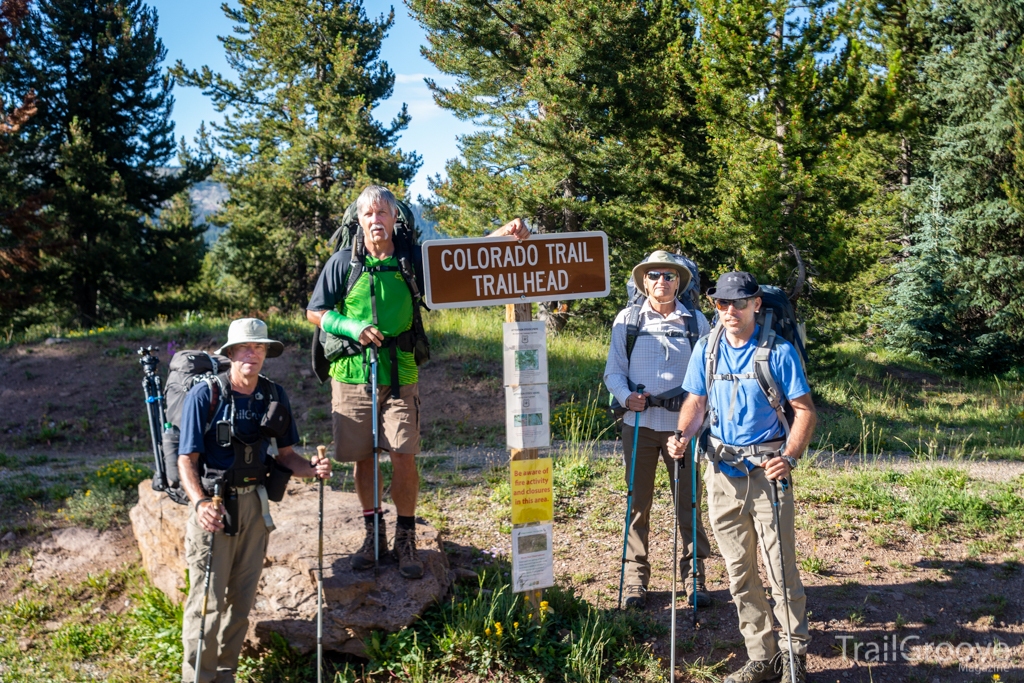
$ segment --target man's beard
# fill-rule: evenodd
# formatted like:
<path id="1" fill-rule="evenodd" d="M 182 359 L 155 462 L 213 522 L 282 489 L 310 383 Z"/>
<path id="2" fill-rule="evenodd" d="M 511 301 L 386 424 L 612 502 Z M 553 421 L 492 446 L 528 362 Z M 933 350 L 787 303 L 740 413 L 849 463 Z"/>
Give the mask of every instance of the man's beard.
<path id="1" fill-rule="evenodd" d="M 370 231 L 371 235 L 374 235 L 374 230 L 379 229 L 384 233 L 384 237 L 381 239 L 387 239 L 388 234 L 388 230 L 386 225 L 381 223 L 373 223 L 370 227 Z"/>

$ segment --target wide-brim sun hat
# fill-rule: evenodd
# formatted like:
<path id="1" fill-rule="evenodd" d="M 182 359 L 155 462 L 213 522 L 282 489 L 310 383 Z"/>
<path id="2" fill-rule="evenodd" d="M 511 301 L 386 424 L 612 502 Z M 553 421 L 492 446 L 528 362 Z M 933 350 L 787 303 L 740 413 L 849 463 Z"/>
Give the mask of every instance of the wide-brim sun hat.
<path id="1" fill-rule="evenodd" d="M 692 277 L 691 272 L 668 252 L 663 250 L 658 250 L 653 252 L 642 262 L 633 268 L 632 279 L 638 291 L 646 295 L 647 291 L 644 280 L 648 271 L 657 270 L 671 269 L 677 273 L 679 280 L 677 292 L 685 291 Z"/>
<path id="2" fill-rule="evenodd" d="M 269 338 L 267 324 L 261 320 L 254 318 L 241 318 L 233 321 L 229 326 L 227 342 L 217 350 L 217 354 L 222 354 L 232 346 L 249 343 L 261 343 L 267 346 L 267 358 L 279 357 L 283 352 L 284 348 L 283 343 Z"/>

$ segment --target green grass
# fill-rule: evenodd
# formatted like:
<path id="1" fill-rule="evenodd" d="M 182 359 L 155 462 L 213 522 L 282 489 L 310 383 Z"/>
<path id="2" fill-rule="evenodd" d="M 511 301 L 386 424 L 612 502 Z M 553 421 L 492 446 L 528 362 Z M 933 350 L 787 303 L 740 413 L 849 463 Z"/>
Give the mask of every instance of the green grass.
<path id="1" fill-rule="evenodd" d="M 902 356 L 856 343 L 843 343 L 830 348 L 811 369 L 811 384 L 820 408 L 817 448 L 861 454 L 909 453 L 922 458 L 982 457 L 1016 459 L 1024 458 L 1024 383 L 1018 371 L 984 378 L 968 378 L 943 376 L 927 366 Z"/>
<path id="2" fill-rule="evenodd" d="M 964 468 L 947 466 L 924 466 L 905 473 L 889 468 L 885 469 L 868 467 L 843 471 L 809 467 L 799 479 L 802 499 L 812 503 L 829 505 L 842 504 L 856 510 L 862 520 L 874 523 L 901 522 L 919 532 L 965 533 L 971 535 L 995 535 L 1008 540 L 1020 538 L 1024 533 L 1024 480 L 1020 477 L 1008 482 L 993 482 L 971 479 Z M 872 540 L 881 546 L 892 538 L 887 534 Z"/>
<path id="3" fill-rule="evenodd" d="M 502 328 L 505 312 L 503 306 L 481 308 L 447 309 L 428 312 L 424 316 L 424 322 L 431 341 L 431 355 L 433 360 L 444 361 L 457 359 L 463 362 L 463 371 L 471 374 L 477 366 L 472 362 L 501 365 L 502 361 Z M 555 404 L 592 395 L 597 396 L 603 391 L 602 380 L 610 336 L 610 328 L 577 323 L 571 325 L 561 334 L 548 337 L 549 388 Z"/>

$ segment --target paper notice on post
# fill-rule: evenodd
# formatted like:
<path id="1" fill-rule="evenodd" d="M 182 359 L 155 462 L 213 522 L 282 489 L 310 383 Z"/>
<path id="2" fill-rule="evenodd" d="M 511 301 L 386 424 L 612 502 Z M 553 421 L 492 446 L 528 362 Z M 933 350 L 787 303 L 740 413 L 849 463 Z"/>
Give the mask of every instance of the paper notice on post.
<path id="1" fill-rule="evenodd" d="M 548 372 L 546 348 L 546 330 L 544 321 L 503 323 L 504 385 L 509 386 L 524 384 L 546 384 L 548 380 Z"/>
<path id="2" fill-rule="evenodd" d="M 514 593 L 545 588 L 553 586 L 552 523 L 513 528 L 512 551 L 512 576 Z"/>
<path id="3" fill-rule="evenodd" d="M 548 388 L 546 384 L 506 386 L 506 422 L 507 444 L 509 448 L 546 448 L 550 446 L 549 411 L 549 403 Z"/>

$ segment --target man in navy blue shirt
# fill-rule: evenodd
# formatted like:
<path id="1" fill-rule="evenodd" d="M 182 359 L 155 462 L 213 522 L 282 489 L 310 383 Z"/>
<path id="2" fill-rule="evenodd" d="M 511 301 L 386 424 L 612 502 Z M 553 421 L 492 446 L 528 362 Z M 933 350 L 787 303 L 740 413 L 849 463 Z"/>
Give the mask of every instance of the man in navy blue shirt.
<path id="1" fill-rule="evenodd" d="M 808 446 L 816 424 L 816 412 L 797 349 L 783 339 L 777 339 L 768 359 L 770 375 L 793 409 L 791 425 L 784 424 L 763 391 L 754 371 L 759 338 L 758 314 L 762 303 L 760 286 L 748 272 L 725 273 L 708 293 L 716 305 L 721 327 L 695 345 L 682 386 L 689 394 L 680 412 L 678 425 L 683 439 L 669 439 L 668 448 L 673 458 L 685 457 L 688 440 L 699 432 L 706 414 L 710 415 L 710 435 L 707 455 L 713 466 L 705 470 L 710 522 L 729 576 L 730 586 L 749 660 L 742 669 L 727 677 L 724 683 L 758 683 L 779 676 L 788 683 L 791 675 L 789 658 L 778 654 L 792 648 L 796 656 L 792 674 L 799 683 L 806 681 L 806 654 L 809 638 L 805 595 L 796 564 L 793 490 L 791 485 L 780 485 L 780 529 L 774 523 L 770 482 L 786 480 L 791 484 L 791 472 Z M 759 539 L 775 602 L 774 615 L 785 628 L 787 603 L 792 634 L 782 633 L 782 642 L 776 642 L 771 611 L 758 570 L 756 552 Z M 709 339 L 718 339 L 717 360 L 710 383 L 707 375 Z M 786 587 L 781 585 L 780 544 L 784 558 Z"/>
<path id="2" fill-rule="evenodd" d="M 280 356 L 284 345 L 268 337 L 266 324 L 250 317 L 231 322 L 227 342 L 219 351 L 231 360 L 230 372 L 218 378 L 215 391 L 207 382 L 198 382 L 185 397 L 180 428 L 179 465 L 183 487 L 192 503 L 185 539 L 190 588 L 184 611 L 182 638 L 184 647 L 182 682 L 192 683 L 195 679 L 197 645 L 202 619 L 205 573 L 213 535 L 217 533 L 211 563 L 211 577 L 199 680 L 208 683 L 233 683 L 239 655 L 248 629 L 248 615 L 254 602 L 272 525 L 267 503 L 266 476 L 275 467 L 290 470 L 295 476 L 327 478 L 332 474 L 329 458 L 306 460 L 292 449 L 299 437 L 284 388 L 259 377 L 265 358 Z M 223 482 L 225 503 L 215 507 L 211 497 L 214 482 Z M 209 414 L 214 390 L 217 395 L 216 410 Z"/>

